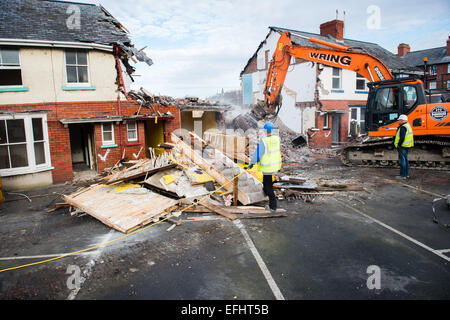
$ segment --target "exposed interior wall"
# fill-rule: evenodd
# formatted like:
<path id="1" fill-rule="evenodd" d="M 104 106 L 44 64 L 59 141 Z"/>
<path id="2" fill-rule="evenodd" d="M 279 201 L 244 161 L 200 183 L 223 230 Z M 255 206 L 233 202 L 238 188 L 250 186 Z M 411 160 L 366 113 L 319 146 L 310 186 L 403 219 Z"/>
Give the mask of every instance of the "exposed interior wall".
<path id="1" fill-rule="evenodd" d="M 155 120 L 149 120 L 145 122 L 146 142 L 146 153 L 149 158 L 150 154 L 148 148 L 154 148 L 156 152 L 158 155 L 163 153 L 165 149 L 157 147 L 159 144 L 164 143 L 164 124 L 166 124 L 162 121 L 158 121 L 155 125 Z"/>
<path id="2" fill-rule="evenodd" d="M 201 118 L 194 118 L 191 111 L 181 111 L 181 128 L 185 129 L 189 131 L 195 132 L 199 135 L 203 136 L 204 132 L 210 129 L 217 129 L 216 115 L 216 111 L 204 111 Z M 195 124 L 195 121 L 199 122 L 201 129 L 199 129 L 199 126 Z"/>

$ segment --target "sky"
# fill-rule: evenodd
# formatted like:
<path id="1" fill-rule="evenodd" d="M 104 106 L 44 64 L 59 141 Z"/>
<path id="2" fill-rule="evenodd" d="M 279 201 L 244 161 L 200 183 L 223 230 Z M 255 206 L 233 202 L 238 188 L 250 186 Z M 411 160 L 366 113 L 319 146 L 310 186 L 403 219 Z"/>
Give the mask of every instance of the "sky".
<path id="1" fill-rule="evenodd" d="M 320 32 L 319 27 L 321 23 L 335 19 L 338 9 L 338 19 L 345 21 L 344 38 L 374 42 L 396 54 L 398 43 L 408 43 L 413 51 L 445 46 L 450 33 L 450 0 L 430 1 L 375 1 L 353 0 L 346 1 L 324 0 L 275 0 L 138 0 L 73 0 L 79 2 L 101 4 L 130 31 L 130 37 L 136 48 L 140 49 L 146 46 L 145 53 L 155 62 L 151 67 L 142 62 L 136 64 L 136 75 L 132 88 L 137 89 L 142 87 L 154 94 L 176 97 L 194 96 L 204 99 L 221 91 L 238 90 L 240 86 L 239 74 L 269 31 L 268 26 L 274 26 L 316 33 Z"/>

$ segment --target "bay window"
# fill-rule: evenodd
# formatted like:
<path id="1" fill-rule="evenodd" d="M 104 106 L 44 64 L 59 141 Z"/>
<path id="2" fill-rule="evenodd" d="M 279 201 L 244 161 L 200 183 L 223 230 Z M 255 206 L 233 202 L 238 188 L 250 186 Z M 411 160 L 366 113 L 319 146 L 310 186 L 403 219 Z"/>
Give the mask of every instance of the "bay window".
<path id="1" fill-rule="evenodd" d="M 48 133 L 45 114 L 17 114 L 15 115 L 8 115 L 0 116 L 0 174 L 3 176 L 31 173 L 50 169 L 51 165 L 48 138 Z"/>

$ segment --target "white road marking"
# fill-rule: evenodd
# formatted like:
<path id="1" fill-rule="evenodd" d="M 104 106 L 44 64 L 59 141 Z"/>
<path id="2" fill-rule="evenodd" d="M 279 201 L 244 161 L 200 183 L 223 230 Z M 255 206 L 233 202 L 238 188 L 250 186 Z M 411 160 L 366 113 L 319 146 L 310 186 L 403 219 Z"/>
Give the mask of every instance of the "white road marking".
<path id="1" fill-rule="evenodd" d="M 232 222 L 240 229 L 240 230 L 250 249 L 250 250 L 255 258 L 257 263 L 260 268 L 270 287 L 274 295 L 277 300 L 285 300 L 285 299 L 277 285 L 272 277 L 270 272 L 261 257 L 254 244 L 241 221 L 237 219 Z"/>
<path id="2" fill-rule="evenodd" d="M 365 217 L 393 232 L 408 240 L 421 247 L 444 259 L 445 260 L 450 262 L 450 257 L 448 257 L 440 252 L 440 250 L 436 250 L 411 237 L 378 220 L 349 205 L 339 200 L 335 199 L 335 201 L 336 201 L 348 208 Z"/>
<path id="3" fill-rule="evenodd" d="M 432 192 L 421 189 L 410 185 L 405 183 L 401 183 L 400 181 L 400 184 L 404 186 L 421 192 L 427 194 L 439 197 L 445 197 L 445 196 Z"/>
<path id="4" fill-rule="evenodd" d="M 437 252 L 444 253 L 450 253 L 450 249 L 444 249 L 440 250 L 436 250 Z"/>

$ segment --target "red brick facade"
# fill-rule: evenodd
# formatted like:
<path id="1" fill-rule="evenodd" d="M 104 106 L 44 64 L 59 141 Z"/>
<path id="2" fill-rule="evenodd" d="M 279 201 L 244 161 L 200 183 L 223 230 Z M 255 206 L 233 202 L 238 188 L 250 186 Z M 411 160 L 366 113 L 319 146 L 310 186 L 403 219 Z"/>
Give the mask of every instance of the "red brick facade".
<path id="1" fill-rule="evenodd" d="M 119 115 L 124 116 L 132 116 L 139 110 L 139 104 L 134 101 L 94 101 L 90 102 L 67 102 L 14 105 L 0 105 L 0 111 L 16 111 L 47 110 L 47 124 L 48 128 L 51 163 L 54 168 L 52 172 L 53 182 L 58 183 L 73 179 L 72 161 L 69 131 L 59 120 L 64 119 L 87 118 Z M 131 142 L 127 141 L 127 129 L 126 124 L 114 122 L 114 134 L 116 147 L 102 148 L 102 123 L 94 123 L 95 151 L 98 173 L 116 164 L 122 157 L 123 151 L 128 159 L 137 159 L 146 157 L 145 125 L 142 119 L 137 121 L 138 141 Z M 170 132 L 181 127 L 180 112 L 177 106 L 164 106 L 154 105 L 152 106 L 162 114 L 170 111 L 173 117 L 167 117 L 157 121 L 164 121 L 164 131 L 165 141 L 170 141 Z M 141 108 L 140 114 L 150 116 L 153 110 Z"/>
<path id="2" fill-rule="evenodd" d="M 334 117 L 340 117 L 339 142 L 345 142 L 349 141 L 348 135 L 349 129 L 349 105 L 365 105 L 367 100 L 321 100 L 322 106 L 320 111 L 326 113 L 320 116 L 318 111 L 316 114 L 316 123 L 315 128 L 320 130 L 318 131 L 308 130 L 309 142 L 309 146 L 317 148 L 330 148 L 332 144 L 332 132 L 333 128 L 332 119 Z M 328 128 L 324 128 L 325 116 L 328 116 Z"/>

